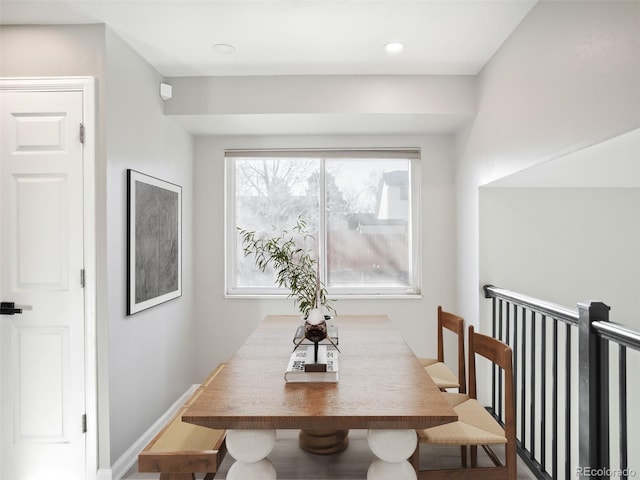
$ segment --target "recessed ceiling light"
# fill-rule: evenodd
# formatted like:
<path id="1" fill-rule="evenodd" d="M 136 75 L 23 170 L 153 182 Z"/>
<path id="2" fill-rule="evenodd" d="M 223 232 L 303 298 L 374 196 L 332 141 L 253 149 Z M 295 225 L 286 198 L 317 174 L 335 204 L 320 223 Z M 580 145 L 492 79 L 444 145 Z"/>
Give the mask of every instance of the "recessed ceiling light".
<path id="1" fill-rule="evenodd" d="M 221 54 L 230 54 L 234 52 L 235 51 L 235 47 L 234 46 L 229 44 L 219 43 L 220 44 L 215 44 L 213 47 L 214 51 Z"/>
<path id="2" fill-rule="evenodd" d="M 387 53 L 398 53 L 402 51 L 404 47 L 404 45 L 400 42 L 388 42 L 390 43 L 385 44 L 384 48 Z"/>

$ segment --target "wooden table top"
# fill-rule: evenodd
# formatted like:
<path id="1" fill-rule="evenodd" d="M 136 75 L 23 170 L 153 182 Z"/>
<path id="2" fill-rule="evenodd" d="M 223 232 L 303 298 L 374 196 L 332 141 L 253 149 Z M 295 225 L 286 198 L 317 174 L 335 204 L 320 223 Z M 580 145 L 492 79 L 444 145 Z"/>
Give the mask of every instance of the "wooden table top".
<path id="1" fill-rule="evenodd" d="M 340 316 L 332 321 L 339 328 L 339 383 L 286 383 L 284 374 L 293 346 L 292 340 L 297 327 L 301 324 L 298 316 L 267 316 L 211 383 L 185 412 L 183 421 L 218 429 L 408 429 L 425 428 L 457 420 L 455 413 L 419 362 L 415 355 L 386 315 Z"/>

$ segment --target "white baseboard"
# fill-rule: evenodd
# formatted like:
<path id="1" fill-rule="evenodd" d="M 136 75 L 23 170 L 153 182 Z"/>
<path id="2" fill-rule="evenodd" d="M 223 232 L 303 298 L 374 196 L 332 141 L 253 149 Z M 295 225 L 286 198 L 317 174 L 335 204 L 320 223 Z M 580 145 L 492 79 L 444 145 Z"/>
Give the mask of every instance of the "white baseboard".
<path id="1" fill-rule="evenodd" d="M 96 476 L 96 480 L 112 480 L 112 473 L 111 469 L 99 469 Z"/>
<path id="2" fill-rule="evenodd" d="M 138 439 L 125 451 L 123 455 L 112 464 L 109 477 L 101 477 L 99 471 L 98 480 L 120 480 L 131 468 L 137 461 L 138 455 L 160 430 L 183 405 L 200 385 L 194 384 Z"/>

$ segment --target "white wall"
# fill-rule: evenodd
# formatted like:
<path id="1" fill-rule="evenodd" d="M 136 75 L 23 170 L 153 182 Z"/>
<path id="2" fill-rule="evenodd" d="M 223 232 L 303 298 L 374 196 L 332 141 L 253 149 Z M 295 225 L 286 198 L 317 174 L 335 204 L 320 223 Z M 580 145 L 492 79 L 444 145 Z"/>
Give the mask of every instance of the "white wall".
<path id="1" fill-rule="evenodd" d="M 458 241 L 458 285 L 459 311 L 468 320 L 477 322 L 481 295 L 479 236 L 479 210 L 478 187 L 495 179 L 637 128 L 640 124 L 640 7 L 636 1 L 608 2 L 577 2 L 539 2 L 483 70 L 479 78 L 478 113 L 474 123 L 458 137 L 458 164 L 456 177 Z"/>
<path id="2" fill-rule="evenodd" d="M 195 320 L 193 315 L 192 248 L 193 202 L 193 142 L 191 137 L 163 115 L 163 103 L 159 95 L 159 83 L 164 79 L 132 49 L 107 28 L 106 42 L 107 60 L 106 86 L 108 99 L 107 124 L 107 209 L 109 341 L 109 373 L 111 458 L 113 462 L 195 382 L 194 363 Z M 182 297 L 170 301 L 130 316 L 126 314 L 126 171 L 128 167 L 182 186 Z"/>
<path id="3" fill-rule="evenodd" d="M 201 379 L 218 363 L 227 359 L 234 353 L 266 314 L 296 314 L 292 300 L 256 299 L 226 299 L 224 283 L 224 150 L 230 148 L 261 148 L 396 147 L 420 147 L 422 151 L 422 252 L 423 299 L 396 300 L 340 300 L 335 304 L 339 314 L 360 313 L 383 313 L 388 315 L 417 354 L 425 356 L 435 351 L 436 308 L 440 303 L 446 308 L 455 308 L 455 237 L 453 171 L 453 142 L 450 136 L 396 137 L 337 137 L 200 137 L 196 139 L 194 177 L 195 186 L 194 214 L 197 221 L 194 226 L 195 247 L 194 256 L 198 260 L 194 268 L 195 310 L 198 326 L 196 345 L 198 374 Z"/>

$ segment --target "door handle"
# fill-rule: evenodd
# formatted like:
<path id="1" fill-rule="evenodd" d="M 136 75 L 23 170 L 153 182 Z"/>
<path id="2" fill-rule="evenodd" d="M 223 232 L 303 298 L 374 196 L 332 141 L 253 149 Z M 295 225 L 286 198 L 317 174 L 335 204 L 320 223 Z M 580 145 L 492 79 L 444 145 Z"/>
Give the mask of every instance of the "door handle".
<path id="1" fill-rule="evenodd" d="M 22 306 L 20 305 L 16 306 L 14 302 L 0 302 L 0 315 L 7 315 L 22 314 L 23 310 L 31 310 L 32 306 Z"/>

